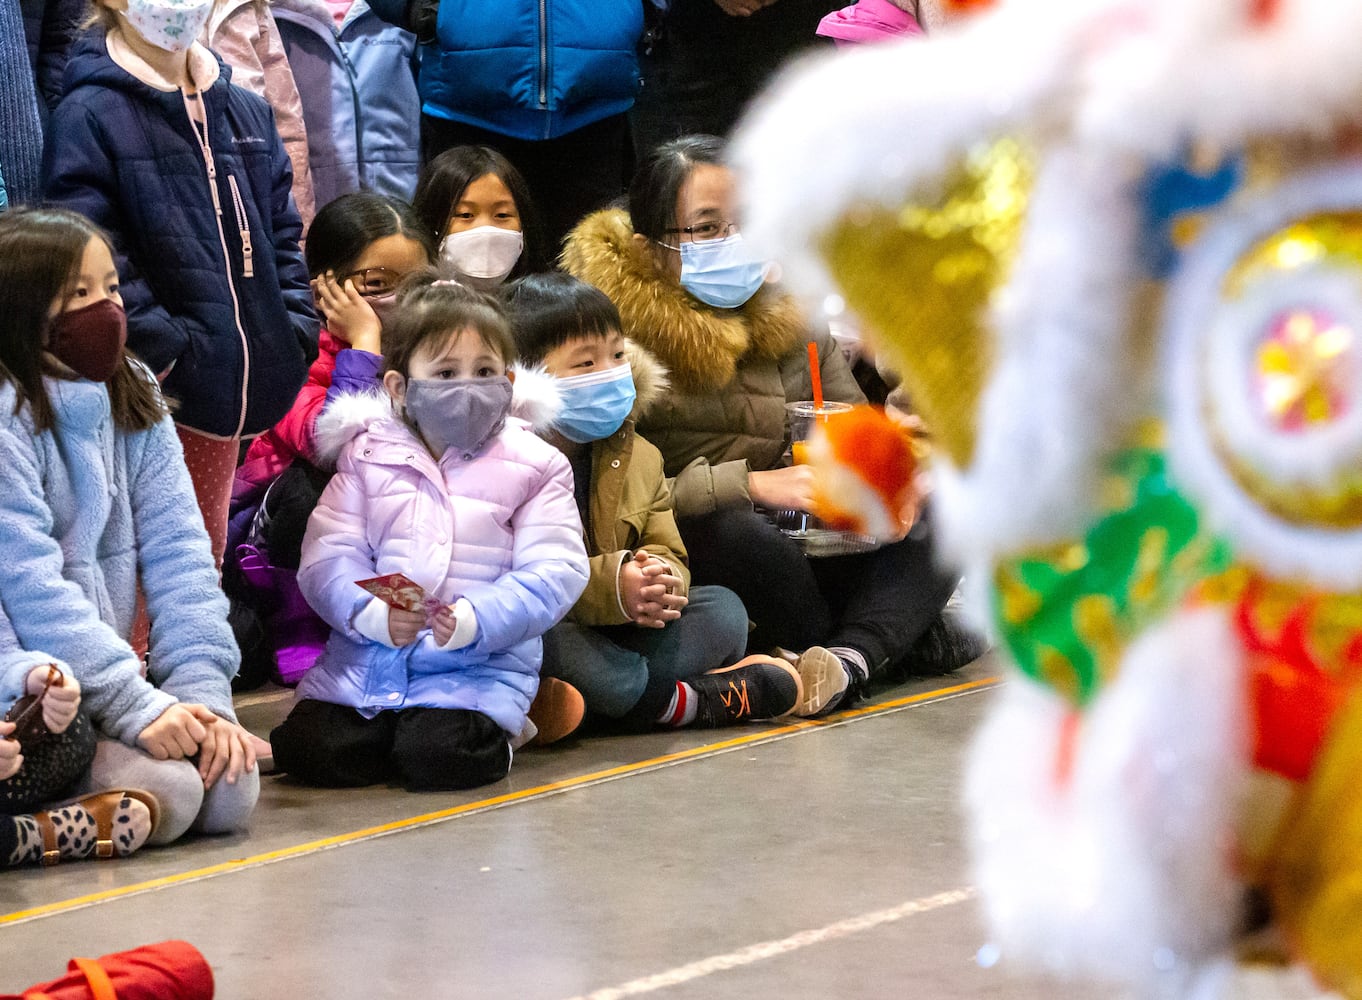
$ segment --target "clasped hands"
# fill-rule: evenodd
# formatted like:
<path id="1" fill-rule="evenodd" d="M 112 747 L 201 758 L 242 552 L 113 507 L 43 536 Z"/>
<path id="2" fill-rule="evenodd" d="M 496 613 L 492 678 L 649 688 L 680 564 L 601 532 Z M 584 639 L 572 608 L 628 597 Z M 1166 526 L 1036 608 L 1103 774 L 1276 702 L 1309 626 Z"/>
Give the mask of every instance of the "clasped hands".
<path id="1" fill-rule="evenodd" d="M 621 605 L 631 621 L 642 627 L 662 629 L 670 622 L 677 620 L 688 603 L 688 598 L 682 594 L 683 583 L 668 562 L 643 550 L 639 550 L 621 564 L 618 582 Z"/>
<path id="2" fill-rule="evenodd" d="M 205 788 L 210 788 L 225 775 L 228 784 L 234 784 L 242 773 L 254 770 L 256 755 L 247 731 L 242 727 L 217 715 L 205 705 L 193 703 L 176 703 L 168 708 L 138 735 L 137 744 L 156 760 L 188 759 L 198 755 L 197 768 Z"/>

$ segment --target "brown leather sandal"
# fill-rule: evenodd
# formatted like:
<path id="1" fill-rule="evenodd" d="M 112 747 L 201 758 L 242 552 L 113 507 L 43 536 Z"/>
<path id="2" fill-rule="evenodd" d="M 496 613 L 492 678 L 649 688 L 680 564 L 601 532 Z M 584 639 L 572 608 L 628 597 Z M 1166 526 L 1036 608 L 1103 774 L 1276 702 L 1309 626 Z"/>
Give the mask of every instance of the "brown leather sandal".
<path id="1" fill-rule="evenodd" d="M 95 821 L 96 835 L 95 846 L 91 856 L 102 859 L 110 859 L 118 857 L 114 840 L 114 817 L 123 799 L 128 798 L 143 803 L 151 815 L 151 824 L 146 840 L 154 833 L 159 822 L 159 804 L 154 795 L 136 788 L 95 793 L 52 808 L 56 809 L 76 805 L 87 811 Z M 41 861 L 43 866 L 57 865 L 62 859 L 58 839 L 58 832 L 49 810 L 33 814 L 42 836 L 43 850 Z"/>

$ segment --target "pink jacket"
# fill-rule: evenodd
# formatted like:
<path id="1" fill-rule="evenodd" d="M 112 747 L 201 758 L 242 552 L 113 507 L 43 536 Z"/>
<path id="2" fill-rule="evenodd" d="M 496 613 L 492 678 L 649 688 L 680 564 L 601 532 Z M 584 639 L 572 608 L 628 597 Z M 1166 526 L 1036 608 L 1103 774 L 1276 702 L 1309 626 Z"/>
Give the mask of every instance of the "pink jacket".
<path id="1" fill-rule="evenodd" d="M 316 423 L 331 387 L 339 353 L 350 346 L 324 329 L 320 332 L 318 356 L 310 367 L 307 380 L 288 413 L 270 430 L 262 434 L 251 443 L 244 460 L 235 475 L 232 498 L 233 509 L 258 500 L 268 486 L 300 455 L 313 464 L 317 464 L 315 436 Z"/>
<path id="2" fill-rule="evenodd" d="M 219 55 L 233 70 L 231 82 L 255 93 L 266 100 L 274 110 L 276 126 L 292 164 L 294 173 L 292 191 L 297 210 L 302 219 L 304 242 L 316 209 L 310 170 L 308 147 L 301 100 L 274 17 L 265 0 L 227 0 L 217 4 L 200 40 Z"/>
<path id="3" fill-rule="evenodd" d="M 923 31 L 912 15 L 896 6 L 888 0 L 861 0 L 851 5 L 828 14 L 819 23 L 817 34 L 835 39 L 839 45 L 871 43 L 893 40 L 900 37 L 922 35 Z"/>
<path id="4" fill-rule="evenodd" d="M 297 696 L 350 706 L 371 717 L 381 710 L 411 707 L 463 708 L 486 714 L 510 734 L 519 733 L 537 687 L 542 655 L 541 635 L 568 613 L 588 583 L 588 566 L 570 466 L 560 451 L 536 435 L 527 421 L 508 416 L 505 428 L 470 459 L 451 449 L 437 463 L 412 431 L 393 415 L 387 396 L 374 394 L 334 399 L 318 424 L 323 461 L 338 453 L 335 472 L 309 522 L 297 579 L 306 599 L 334 630 L 324 653 L 300 683 Z M 386 607 L 355 584 L 359 580 L 400 571 L 442 602 L 456 605 L 460 624 L 452 648 L 439 648 L 428 631 L 411 645 L 394 648 L 386 633 Z"/>

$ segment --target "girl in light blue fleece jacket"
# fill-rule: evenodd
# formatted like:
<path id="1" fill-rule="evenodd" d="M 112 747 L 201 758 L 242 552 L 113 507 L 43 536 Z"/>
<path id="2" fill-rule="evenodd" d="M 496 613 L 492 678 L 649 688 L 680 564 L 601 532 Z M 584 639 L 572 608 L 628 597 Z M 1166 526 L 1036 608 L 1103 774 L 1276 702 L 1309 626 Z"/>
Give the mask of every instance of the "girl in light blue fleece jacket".
<path id="1" fill-rule="evenodd" d="M 81 685 L 84 706 L 102 736 L 86 782 L 90 788 L 144 788 L 160 805 L 160 822 L 150 842 L 168 843 L 190 829 L 222 833 L 246 822 L 260 788 L 249 737 L 233 715 L 229 683 L 239 664 L 209 544 L 173 425 L 149 371 L 125 353 L 126 325 L 109 243 L 84 217 L 62 210 L 17 210 L 0 216 L 0 535 L 6 545 L 0 564 L 0 657 L 36 648 L 67 664 Z M 151 623 L 147 676 L 128 641 L 136 609 L 139 576 Z"/>

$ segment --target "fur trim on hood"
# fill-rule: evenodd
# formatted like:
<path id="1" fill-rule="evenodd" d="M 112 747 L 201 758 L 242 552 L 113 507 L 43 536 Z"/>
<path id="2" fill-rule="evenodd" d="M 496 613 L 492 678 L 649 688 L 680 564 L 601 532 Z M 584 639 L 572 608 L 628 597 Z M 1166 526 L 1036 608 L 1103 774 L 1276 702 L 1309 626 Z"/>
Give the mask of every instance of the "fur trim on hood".
<path id="1" fill-rule="evenodd" d="M 636 396 L 635 404 L 630 414 L 630 418 L 636 421 L 642 418 L 655 402 L 662 397 L 670 385 L 669 373 L 651 353 L 633 341 L 626 339 L 625 344 L 626 357 L 631 367 Z"/>
<path id="2" fill-rule="evenodd" d="M 765 287 L 738 310 L 719 310 L 698 301 L 657 267 L 651 254 L 633 239 L 633 226 L 626 211 L 613 208 L 588 215 L 570 234 L 561 259 L 563 267 L 574 276 L 602 289 L 620 311 L 624 334 L 654 354 L 669 371 L 678 387 L 685 392 L 709 392 L 729 385 L 741 360 L 750 357 L 772 360 L 785 356 L 808 335 L 808 320 L 793 297 Z"/>
<path id="3" fill-rule="evenodd" d="M 333 468 L 342 449 L 354 438 L 379 421 L 398 419 L 386 390 L 379 388 L 368 392 L 342 394 L 329 402 L 316 422 L 316 441 L 318 460 L 323 467 Z M 561 410 L 562 402 L 556 379 L 541 366 L 526 368 L 512 366 L 510 370 L 514 375 L 512 400 L 509 416 L 526 421 L 536 433 L 547 433 Z"/>

